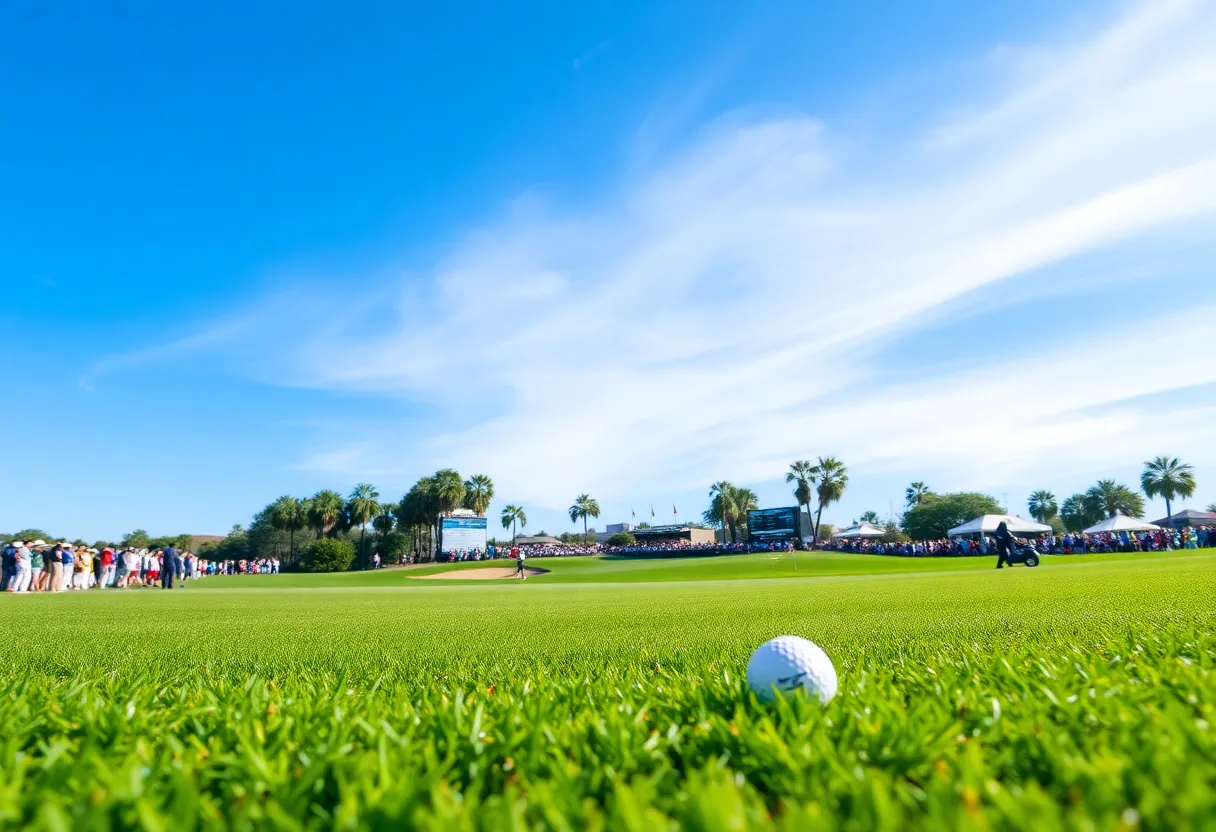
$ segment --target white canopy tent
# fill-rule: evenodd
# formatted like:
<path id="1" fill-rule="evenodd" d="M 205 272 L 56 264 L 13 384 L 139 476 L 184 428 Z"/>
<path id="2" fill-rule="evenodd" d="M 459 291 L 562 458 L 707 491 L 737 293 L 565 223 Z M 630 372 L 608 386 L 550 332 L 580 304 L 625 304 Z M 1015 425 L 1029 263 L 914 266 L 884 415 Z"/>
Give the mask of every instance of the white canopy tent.
<path id="1" fill-rule="evenodd" d="M 991 514 L 986 514 L 967 522 L 948 531 L 948 537 L 960 537 L 974 535 L 994 533 L 1001 522 L 1005 522 L 1009 531 L 1015 535 L 1040 534 L 1049 533 L 1053 531 L 1051 526 L 1024 519 L 1018 516 Z"/>
<path id="2" fill-rule="evenodd" d="M 1161 530 L 1160 526 L 1135 518 L 1124 515 L 1117 512 L 1113 517 L 1108 518 L 1084 530 L 1085 534 L 1109 533 L 1113 532 L 1152 531 Z"/>
<path id="3" fill-rule="evenodd" d="M 869 523 L 858 523 L 844 529 L 837 531 L 832 534 L 832 539 L 849 539 L 881 537 L 886 533 L 884 529 L 880 528 Z"/>

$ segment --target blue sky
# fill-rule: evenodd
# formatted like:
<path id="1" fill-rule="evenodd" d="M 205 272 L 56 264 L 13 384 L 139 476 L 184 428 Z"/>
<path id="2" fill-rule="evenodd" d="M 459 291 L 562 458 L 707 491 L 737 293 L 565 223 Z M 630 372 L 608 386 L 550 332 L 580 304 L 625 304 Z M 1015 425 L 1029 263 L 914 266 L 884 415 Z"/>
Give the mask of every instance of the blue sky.
<path id="1" fill-rule="evenodd" d="M 170 4 L 5 3 L 0 22 L 0 311 L 9 324 L 0 370 L 11 403 L 0 416 L 7 476 L 0 482 L 0 530 L 31 526 L 94 540 L 143 526 L 154 533 L 221 533 L 279 495 L 372 482 L 394 500 L 420 475 L 448 465 L 495 478 L 500 499 L 526 505 L 532 530 L 571 529 L 561 510 L 582 490 L 599 497 L 607 521 L 700 514 L 712 480 L 751 484 L 765 506 L 790 502 L 780 475 L 790 460 L 834 453 L 850 465 L 853 483 L 831 522 L 898 508 L 906 482 L 923 479 L 938 490 L 984 489 L 1020 508 L 1030 490 L 1047 487 L 1062 498 L 1105 476 L 1134 482 L 1143 460 L 1164 452 L 1193 462 L 1201 484 L 1194 506 L 1216 501 L 1216 278 L 1216 9 L 1195 2 L 939 3 L 567 4 Z"/>

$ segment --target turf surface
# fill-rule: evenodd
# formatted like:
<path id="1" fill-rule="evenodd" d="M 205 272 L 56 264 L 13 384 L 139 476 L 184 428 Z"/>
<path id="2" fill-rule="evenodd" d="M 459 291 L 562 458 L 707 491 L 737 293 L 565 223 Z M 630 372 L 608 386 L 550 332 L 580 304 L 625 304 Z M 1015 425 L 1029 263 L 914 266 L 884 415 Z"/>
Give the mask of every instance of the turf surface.
<path id="1" fill-rule="evenodd" d="M 1211 726 L 1216 695 L 1215 556 L 1178 553 L 1169 557 L 1054 558 L 1037 569 L 993 570 L 986 561 L 810 556 L 790 579 L 766 556 L 651 562 L 575 560 L 538 563 L 555 571 L 530 581 L 452 584 L 411 580 L 407 569 L 329 579 L 265 576 L 205 580 L 180 592 L 143 590 L 0 598 L 0 624 L 13 636 L 0 646 L 0 825 L 51 828 L 399 827 L 468 828 L 889 828 L 1211 828 L 1216 819 L 1216 749 Z M 748 655 L 761 640 L 788 631 L 813 638 L 836 660 L 842 692 L 825 708 L 800 696 L 769 707 L 758 705 L 741 680 Z"/>

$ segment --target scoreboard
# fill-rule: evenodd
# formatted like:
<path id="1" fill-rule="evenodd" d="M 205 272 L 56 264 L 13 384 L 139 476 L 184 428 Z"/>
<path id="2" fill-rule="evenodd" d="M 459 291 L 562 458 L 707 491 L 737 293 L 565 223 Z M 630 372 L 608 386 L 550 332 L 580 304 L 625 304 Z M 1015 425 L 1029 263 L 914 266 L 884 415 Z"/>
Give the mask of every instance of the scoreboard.
<path id="1" fill-rule="evenodd" d="M 747 513 L 748 539 L 761 542 L 783 540 L 802 540 L 811 536 L 810 522 L 800 507 L 788 507 L 752 510 Z"/>

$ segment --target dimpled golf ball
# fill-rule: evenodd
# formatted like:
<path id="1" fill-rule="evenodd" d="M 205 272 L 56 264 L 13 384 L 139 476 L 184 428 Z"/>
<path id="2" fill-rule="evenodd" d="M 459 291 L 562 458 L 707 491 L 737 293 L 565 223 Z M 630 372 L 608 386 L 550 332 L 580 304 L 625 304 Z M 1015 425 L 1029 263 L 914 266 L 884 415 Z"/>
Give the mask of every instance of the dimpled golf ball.
<path id="1" fill-rule="evenodd" d="M 776 699 L 778 692 L 790 692 L 802 688 L 825 704 L 835 696 L 838 686 L 836 671 L 831 660 L 818 645 L 800 636 L 784 635 L 768 640 L 756 650 L 749 661 L 746 673 L 748 684 L 761 702 L 770 702 Z"/>

